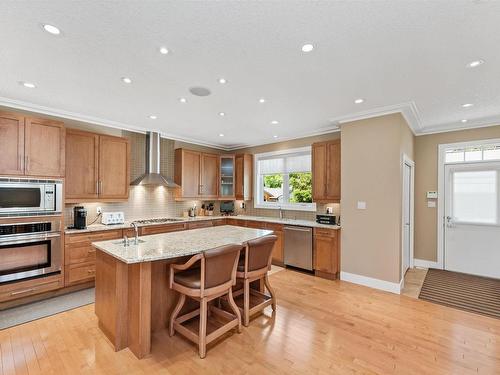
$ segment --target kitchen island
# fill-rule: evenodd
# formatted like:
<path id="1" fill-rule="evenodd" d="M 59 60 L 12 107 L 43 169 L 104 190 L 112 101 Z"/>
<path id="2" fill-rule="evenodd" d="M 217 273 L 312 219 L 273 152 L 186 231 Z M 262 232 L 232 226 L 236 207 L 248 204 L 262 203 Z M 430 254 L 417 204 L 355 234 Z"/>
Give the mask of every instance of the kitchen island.
<path id="1" fill-rule="evenodd" d="M 91 244 L 96 248 L 96 290 L 95 311 L 99 321 L 99 326 L 111 342 L 117 351 L 128 347 L 139 359 L 151 352 L 151 332 L 166 329 L 170 315 L 177 300 L 177 294 L 168 287 L 169 263 L 184 263 L 190 256 L 227 244 L 244 244 L 250 240 L 273 234 L 270 230 L 247 228 L 228 225 L 222 226 L 188 230 L 140 237 L 137 245 L 132 238 L 129 246 L 124 246 L 124 240 L 99 241 Z M 186 304 L 186 309 L 194 309 L 196 305 Z"/>

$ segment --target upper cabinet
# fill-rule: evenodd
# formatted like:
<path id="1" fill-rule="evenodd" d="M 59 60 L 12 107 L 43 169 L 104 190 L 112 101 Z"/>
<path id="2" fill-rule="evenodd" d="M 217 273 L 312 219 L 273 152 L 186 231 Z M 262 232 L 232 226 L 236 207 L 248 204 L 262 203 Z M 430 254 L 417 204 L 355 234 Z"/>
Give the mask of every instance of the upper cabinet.
<path id="1" fill-rule="evenodd" d="M 239 154 L 235 156 L 235 199 L 240 200 L 252 200 L 252 185 L 253 177 L 252 179 L 253 163 L 253 155 L 249 154 Z"/>
<path id="2" fill-rule="evenodd" d="M 98 134 L 76 130 L 68 129 L 66 136 L 66 179 L 65 184 L 66 202 L 76 202 L 101 200 L 110 201 L 119 201 L 128 199 L 130 176 L 130 141 L 125 138 Z"/>
<path id="3" fill-rule="evenodd" d="M 184 149 L 175 149 L 175 167 L 174 180 L 180 187 L 177 192 L 176 199 L 217 199 L 218 195 L 218 184 L 219 156 L 216 154 L 206 153 Z"/>
<path id="4" fill-rule="evenodd" d="M 312 175 L 313 201 L 320 202 L 340 202 L 340 181 L 341 177 L 340 170 L 340 160 L 341 156 L 340 143 L 340 139 L 331 141 L 316 143 L 312 145 Z"/>
<path id="5" fill-rule="evenodd" d="M 0 148 L 2 151 L 2 157 L 0 160 L 0 174 L 7 175 L 21 175 L 43 177 L 64 177 L 65 169 L 65 134 L 64 123 L 50 120 L 27 117 L 17 114 L 12 113 L 0 112 Z"/>
<path id="6" fill-rule="evenodd" d="M 130 143 L 128 139 L 119 137 L 100 135 L 99 140 L 99 199 L 116 200 L 128 199 L 129 194 L 130 174 Z"/>
<path id="7" fill-rule="evenodd" d="M 222 199 L 235 199 L 235 155 L 220 155 L 220 182 L 219 197 Z"/>

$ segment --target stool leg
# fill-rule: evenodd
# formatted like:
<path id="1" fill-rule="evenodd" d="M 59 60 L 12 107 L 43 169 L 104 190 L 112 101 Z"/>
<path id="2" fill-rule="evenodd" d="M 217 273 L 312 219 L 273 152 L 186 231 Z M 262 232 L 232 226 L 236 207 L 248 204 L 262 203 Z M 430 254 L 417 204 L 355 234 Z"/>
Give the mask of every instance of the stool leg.
<path id="1" fill-rule="evenodd" d="M 234 298 L 233 300 L 232 288 L 230 288 L 228 294 L 228 301 L 230 306 L 237 317 L 238 321 L 238 333 L 241 333 L 241 315 L 239 309 L 235 303 Z"/>
<path id="2" fill-rule="evenodd" d="M 169 335 L 172 336 L 175 334 L 174 327 L 175 320 L 180 312 L 185 302 L 186 297 L 184 294 L 180 294 L 180 296 L 177 304 L 173 312 L 172 313 L 169 324 Z"/>
<path id="3" fill-rule="evenodd" d="M 272 310 L 275 311 L 276 311 L 276 299 L 274 290 L 269 283 L 268 274 L 266 273 L 264 278 L 264 282 L 266 287 L 271 295 L 272 301 Z"/>
<path id="4" fill-rule="evenodd" d="M 244 326 L 248 327 L 247 326 L 249 325 L 249 321 L 250 299 L 250 283 L 248 279 L 245 279 L 244 282 L 244 310 L 243 308 L 244 314 L 243 312 Z"/>
<path id="5" fill-rule="evenodd" d="M 202 298 L 200 302 L 200 308 L 199 335 L 198 340 L 199 338 L 199 354 L 200 358 L 205 358 L 206 354 L 206 338 L 207 316 L 207 300 L 206 298 Z"/>

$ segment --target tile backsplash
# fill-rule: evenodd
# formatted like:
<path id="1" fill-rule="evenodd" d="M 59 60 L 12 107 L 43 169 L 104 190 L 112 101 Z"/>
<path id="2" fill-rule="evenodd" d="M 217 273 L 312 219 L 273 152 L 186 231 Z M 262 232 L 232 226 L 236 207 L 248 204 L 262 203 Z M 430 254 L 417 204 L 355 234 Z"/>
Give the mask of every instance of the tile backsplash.
<path id="1" fill-rule="evenodd" d="M 311 220 L 316 220 L 316 214 L 325 213 L 327 207 L 332 207 L 335 215 L 340 215 L 340 204 L 334 203 L 330 204 L 326 204 L 318 203 L 316 211 L 303 211 L 283 210 L 283 216 L 290 219 Z M 254 201 L 245 201 L 245 209 L 241 209 L 240 206 L 241 201 L 235 201 L 235 207 L 236 213 L 242 215 L 260 216 L 273 217 L 279 217 L 279 210 L 272 209 L 254 208 Z"/>

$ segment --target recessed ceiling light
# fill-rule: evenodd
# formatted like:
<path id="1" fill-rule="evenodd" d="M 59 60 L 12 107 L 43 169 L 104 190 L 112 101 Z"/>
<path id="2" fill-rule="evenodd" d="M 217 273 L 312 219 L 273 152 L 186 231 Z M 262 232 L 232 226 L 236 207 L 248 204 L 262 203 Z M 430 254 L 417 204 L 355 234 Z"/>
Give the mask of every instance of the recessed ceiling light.
<path id="1" fill-rule="evenodd" d="M 179 97 L 179 101 L 182 103 L 186 103 L 187 101 L 187 99 L 183 97 L 181 97 L 180 99 Z"/>
<path id="2" fill-rule="evenodd" d="M 271 124 L 276 125 L 279 123 L 277 120 L 273 120 L 272 119 Z"/>
<path id="3" fill-rule="evenodd" d="M 223 116 L 221 117 L 225 116 L 225 112 L 219 112 L 219 116 Z"/>
<path id="4" fill-rule="evenodd" d="M 273 138 L 278 138 L 278 135 L 273 135 Z"/>
<path id="5" fill-rule="evenodd" d="M 302 51 L 306 53 L 311 52 L 314 48 L 315 47 L 311 44 L 306 44 L 302 46 Z"/>
<path id="6" fill-rule="evenodd" d="M 466 103 L 461 105 L 463 106 L 461 107 L 466 108 L 471 107 L 474 105 L 471 103 Z"/>
<path id="7" fill-rule="evenodd" d="M 364 99 L 360 98 L 357 99 L 353 102 L 356 104 L 360 104 L 364 102 Z"/>
<path id="8" fill-rule="evenodd" d="M 225 78 L 219 78 L 218 81 L 220 84 L 224 84 L 228 82 L 227 81 Z"/>
<path id="9" fill-rule="evenodd" d="M 479 59 L 481 60 L 477 60 L 470 62 L 471 63 L 467 64 L 467 67 L 472 68 L 478 67 L 479 66 L 483 64 L 484 62 L 484 60 Z"/>
<path id="10" fill-rule="evenodd" d="M 265 103 L 266 102 L 265 98 L 260 98 L 259 101 L 259 103 Z"/>
<path id="11" fill-rule="evenodd" d="M 465 123 L 469 120 L 465 119 L 462 119 L 461 122 L 463 123 Z"/>
<path id="12" fill-rule="evenodd" d="M 27 88 L 36 88 L 36 85 L 34 83 L 21 81 L 21 82 L 18 83 Z"/>
<path id="13" fill-rule="evenodd" d="M 132 83 L 132 80 L 128 77 L 123 77 L 121 78 L 123 82 L 128 84 Z"/>
<path id="14" fill-rule="evenodd" d="M 157 118 L 157 116 L 155 115 L 150 115 L 149 118 L 153 120 L 156 120 Z"/>
<path id="15" fill-rule="evenodd" d="M 169 49 L 165 47 L 161 47 L 159 50 L 160 53 L 164 55 L 168 54 L 171 51 L 167 50 Z"/>
<path id="16" fill-rule="evenodd" d="M 53 35 L 60 35 L 61 32 L 60 29 L 55 26 L 48 24 L 43 24 L 43 29 L 47 32 Z"/>
<path id="17" fill-rule="evenodd" d="M 225 134 L 221 133 L 220 132 L 219 137 L 224 137 L 224 135 Z"/>

